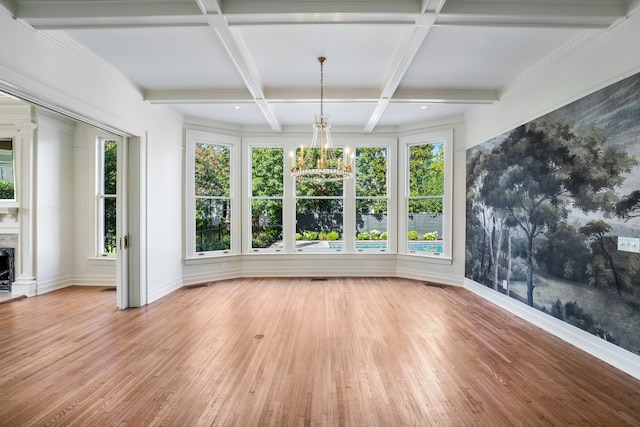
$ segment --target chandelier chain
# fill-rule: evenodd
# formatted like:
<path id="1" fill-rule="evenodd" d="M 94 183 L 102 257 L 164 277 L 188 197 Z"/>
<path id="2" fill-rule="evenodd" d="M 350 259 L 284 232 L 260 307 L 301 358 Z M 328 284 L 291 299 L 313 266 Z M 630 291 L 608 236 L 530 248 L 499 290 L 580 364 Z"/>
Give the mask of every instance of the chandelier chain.
<path id="1" fill-rule="evenodd" d="M 323 91 L 324 93 L 323 77 L 324 73 L 323 72 L 324 62 L 326 58 L 324 57 L 319 57 L 318 60 L 319 61 L 321 66 L 320 69 L 320 120 L 324 122 L 323 105 Z"/>

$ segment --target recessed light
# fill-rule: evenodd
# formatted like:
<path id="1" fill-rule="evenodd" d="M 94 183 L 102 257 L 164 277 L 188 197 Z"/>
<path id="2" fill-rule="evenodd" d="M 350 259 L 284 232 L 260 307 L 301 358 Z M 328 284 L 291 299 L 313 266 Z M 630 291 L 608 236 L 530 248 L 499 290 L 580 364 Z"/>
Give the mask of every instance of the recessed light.
<path id="1" fill-rule="evenodd" d="M 241 108 L 240 107 L 239 105 L 235 105 L 234 108 L 235 109 L 237 110 Z"/>
<path id="2" fill-rule="evenodd" d="M 426 110 L 427 108 L 427 106 L 426 105 L 422 105 L 420 108 L 423 110 Z"/>

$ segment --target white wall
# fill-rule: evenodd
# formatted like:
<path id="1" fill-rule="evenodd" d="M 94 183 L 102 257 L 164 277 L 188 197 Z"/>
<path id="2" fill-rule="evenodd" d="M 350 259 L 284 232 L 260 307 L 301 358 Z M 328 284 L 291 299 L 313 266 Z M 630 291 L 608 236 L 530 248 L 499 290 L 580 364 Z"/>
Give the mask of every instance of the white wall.
<path id="1" fill-rule="evenodd" d="M 166 224 L 181 224 L 181 190 L 178 185 L 162 186 L 157 182 L 164 180 L 166 170 L 173 176 L 179 174 L 182 166 L 181 156 L 166 154 L 167 144 L 163 141 L 171 141 L 170 145 L 179 145 L 181 141 L 182 117 L 174 113 L 172 109 L 150 105 L 144 101 L 142 94 L 125 79 L 120 77 L 112 70 L 108 72 L 89 63 L 61 46 L 41 32 L 36 32 L 8 15 L 4 10 L 0 10 L 0 38 L 3 42 L 0 54 L 0 89 L 88 122 L 121 134 L 139 137 L 142 144 L 144 156 L 140 158 L 141 165 L 134 165 L 142 169 L 151 160 L 162 159 L 163 164 L 149 171 L 140 185 L 144 190 L 142 203 L 146 206 L 150 196 L 156 198 L 161 194 L 165 201 L 162 224 L 150 217 L 157 214 L 148 209 L 144 212 L 145 217 L 140 220 L 148 236 L 163 236 Z M 143 269 L 153 272 L 147 283 L 137 283 L 152 297 L 149 301 L 160 297 L 176 285 L 167 286 L 167 281 L 180 280 L 182 270 L 180 242 L 173 236 L 166 239 L 158 237 L 141 255 Z"/>
<path id="2" fill-rule="evenodd" d="M 37 289 L 38 294 L 69 286 L 72 281 L 72 253 L 73 232 L 72 228 L 73 212 L 72 206 L 73 192 L 72 142 L 75 125 L 73 121 L 41 111 L 38 116 L 38 125 L 36 145 L 37 149 L 36 197 L 36 269 L 38 282 Z"/>
<path id="3" fill-rule="evenodd" d="M 640 56 L 638 48 L 640 37 L 640 12 L 637 12 L 606 31 L 586 31 L 550 60 L 542 64 L 535 70 L 512 84 L 505 92 L 498 103 L 488 108 L 480 108 L 467 118 L 465 146 L 471 147 L 585 96 L 620 80 L 640 72 Z M 465 287 L 493 302 L 636 377 L 640 379 L 640 357 L 619 347 L 569 325 L 552 317 L 469 280 L 465 278 Z"/>
<path id="4" fill-rule="evenodd" d="M 148 297 L 151 302 L 182 286 L 182 249 L 183 245 L 182 206 L 183 200 L 181 196 L 183 187 L 182 170 L 182 131 L 174 129 L 169 132 L 161 134 L 150 134 L 149 139 L 149 151 L 147 155 L 147 169 L 148 185 L 147 190 L 148 230 L 145 241 L 150 255 L 147 274 L 149 283 L 155 285 L 149 289 Z M 178 263 L 177 268 L 167 268 L 167 266 L 176 266 L 176 259 Z"/>

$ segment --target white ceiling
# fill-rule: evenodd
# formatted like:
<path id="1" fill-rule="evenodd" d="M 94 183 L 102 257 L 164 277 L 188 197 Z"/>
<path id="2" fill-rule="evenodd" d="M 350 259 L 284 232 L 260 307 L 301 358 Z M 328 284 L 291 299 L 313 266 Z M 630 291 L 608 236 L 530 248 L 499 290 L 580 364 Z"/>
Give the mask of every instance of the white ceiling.
<path id="1" fill-rule="evenodd" d="M 276 132 L 311 124 L 319 111 L 320 77 L 319 56 L 325 56 L 324 77 L 325 110 L 334 126 L 368 133 L 380 128 L 414 125 L 463 113 L 499 101 L 502 92 L 534 67 L 538 67 L 583 32 L 605 29 L 638 6 L 637 0 L 401 0 L 397 1 L 232 0 L 0 0 L 0 7 L 111 73 L 131 82 L 151 104 L 170 104 L 191 120 L 221 122 L 240 127 L 269 128 Z"/>

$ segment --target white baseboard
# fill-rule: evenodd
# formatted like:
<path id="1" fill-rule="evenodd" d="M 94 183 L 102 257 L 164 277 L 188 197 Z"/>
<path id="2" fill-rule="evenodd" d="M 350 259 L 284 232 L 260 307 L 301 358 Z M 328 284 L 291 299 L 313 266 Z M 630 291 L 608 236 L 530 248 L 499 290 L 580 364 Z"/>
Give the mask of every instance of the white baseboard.
<path id="1" fill-rule="evenodd" d="M 43 294 L 71 286 L 73 284 L 71 276 L 64 276 L 62 277 L 53 277 L 48 279 L 42 280 L 38 280 L 36 290 L 37 295 Z"/>
<path id="2" fill-rule="evenodd" d="M 626 350 L 543 312 L 469 279 L 464 278 L 464 287 L 487 300 L 554 335 L 640 380 L 640 356 Z"/>
<path id="3" fill-rule="evenodd" d="M 182 280 L 178 279 L 174 280 L 171 280 L 157 286 L 154 286 L 153 290 L 148 292 L 147 299 L 148 299 L 147 304 L 149 304 L 175 291 L 179 289 L 183 286 Z"/>

